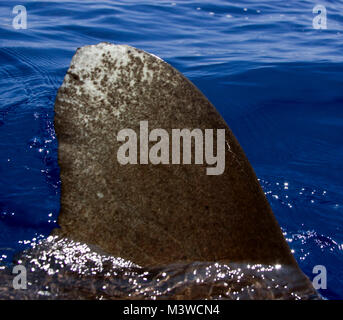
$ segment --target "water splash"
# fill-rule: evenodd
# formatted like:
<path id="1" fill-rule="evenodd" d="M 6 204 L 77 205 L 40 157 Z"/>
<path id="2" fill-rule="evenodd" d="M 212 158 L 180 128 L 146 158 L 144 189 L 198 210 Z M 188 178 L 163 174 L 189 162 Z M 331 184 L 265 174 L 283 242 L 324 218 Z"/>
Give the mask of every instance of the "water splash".
<path id="1" fill-rule="evenodd" d="M 28 290 L 11 290 L 13 275 L 9 275 L 9 270 L 2 270 L 2 276 L 6 284 L 0 287 L 0 299 L 153 299 L 227 299 L 231 300 L 250 299 L 316 299 L 320 298 L 310 284 L 309 280 L 292 267 L 279 265 L 245 264 L 205 262 L 180 263 L 154 267 L 144 268 L 124 259 L 107 255 L 102 252 L 98 248 L 63 238 L 51 237 L 33 244 L 31 249 L 17 257 L 16 262 L 26 267 L 28 276 Z"/>

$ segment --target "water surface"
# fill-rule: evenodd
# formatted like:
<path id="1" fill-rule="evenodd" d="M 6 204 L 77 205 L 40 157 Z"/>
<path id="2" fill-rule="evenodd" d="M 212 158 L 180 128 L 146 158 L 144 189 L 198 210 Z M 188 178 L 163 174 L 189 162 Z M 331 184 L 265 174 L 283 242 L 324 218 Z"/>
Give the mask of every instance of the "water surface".
<path id="1" fill-rule="evenodd" d="M 302 270 L 312 279 L 312 270 L 315 265 L 325 265 L 328 272 L 328 289 L 320 291 L 327 299 L 343 298 L 343 185 L 343 89 L 343 4 L 339 1 L 321 1 L 328 11 L 328 30 L 312 29 L 313 1 L 212 1 L 128 1 L 21 1 L 28 13 L 28 29 L 16 30 L 12 27 L 13 9 L 17 1 L 0 2 L 0 231 L 0 262 L 9 262 L 15 252 L 48 235 L 56 225 L 59 209 L 60 184 L 56 150 L 57 146 L 53 125 L 53 107 L 56 94 L 75 51 L 78 47 L 103 41 L 134 46 L 159 56 L 178 69 L 196 84 L 217 108 L 239 140 L 257 174 L 290 246 Z"/>

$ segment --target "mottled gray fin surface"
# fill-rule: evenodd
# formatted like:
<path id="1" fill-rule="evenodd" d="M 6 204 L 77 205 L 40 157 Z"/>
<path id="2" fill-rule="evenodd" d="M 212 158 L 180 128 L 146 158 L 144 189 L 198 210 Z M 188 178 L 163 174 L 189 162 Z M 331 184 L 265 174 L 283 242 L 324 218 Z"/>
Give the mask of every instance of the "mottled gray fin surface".
<path id="1" fill-rule="evenodd" d="M 250 263 L 277 264 L 297 266 L 253 170 L 239 144 L 223 119 L 202 93 L 178 71 L 159 58 L 143 51 L 129 46 L 102 43 L 79 48 L 73 58 L 70 67 L 58 92 L 55 104 L 55 128 L 59 144 L 58 157 L 61 175 L 61 208 L 58 221 L 61 228 L 53 232 L 62 236 L 98 246 L 111 255 L 122 257 L 142 266 L 147 266 L 181 262 L 208 261 L 221 261 L 233 263 Z M 207 164 L 133 164 L 121 165 L 117 160 L 117 152 L 122 143 L 117 141 L 118 131 L 129 127 L 139 134 L 140 121 L 148 121 L 150 131 L 156 128 L 166 129 L 171 137 L 172 129 L 225 129 L 225 171 L 220 175 L 206 175 Z"/>

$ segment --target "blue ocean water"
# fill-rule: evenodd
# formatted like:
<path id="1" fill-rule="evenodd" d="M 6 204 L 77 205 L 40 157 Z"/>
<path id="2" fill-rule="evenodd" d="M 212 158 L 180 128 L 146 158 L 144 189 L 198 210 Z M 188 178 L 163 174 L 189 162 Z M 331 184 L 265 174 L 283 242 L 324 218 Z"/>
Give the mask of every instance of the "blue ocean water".
<path id="1" fill-rule="evenodd" d="M 0 2 L 0 263 L 9 262 L 14 252 L 47 235 L 56 225 L 59 209 L 60 182 L 57 161 L 57 143 L 53 126 L 54 99 L 76 49 L 81 46 L 106 41 L 119 44 L 128 44 L 158 55 L 183 73 L 200 88 L 220 112 L 238 139 L 251 162 L 289 244 L 301 268 L 311 279 L 315 276 L 312 272 L 315 265 L 326 266 L 328 280 L 327 289 L 320 292 L 328 299 L 343 299 L 343 293 L 343 23 L 343 3 L 339 1 L 319 1 L 327 10 L 327 30 L 313 29 L 312 22 L 314 15 L 312 11 L 317 1 L 248 0 L 231 2 L 222 0 L 206 1 L 83 1 L 5 1 Z M 17 4 L 25 6 L 27 13 L 27 29 L 14 29 L 11 23 L 15 15 L 12 11 Z"/>

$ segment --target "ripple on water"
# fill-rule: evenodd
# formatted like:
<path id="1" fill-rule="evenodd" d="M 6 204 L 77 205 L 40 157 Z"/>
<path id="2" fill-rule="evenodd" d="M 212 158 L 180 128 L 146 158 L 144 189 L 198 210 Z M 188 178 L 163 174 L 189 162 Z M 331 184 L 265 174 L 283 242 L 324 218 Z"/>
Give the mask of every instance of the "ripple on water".
<path id="1" fill-rule="evenodd" d="M 259 180 L 283 231 L 285 237 L 301 268 L 310 279 L 314 278 L 313 268 L 317 265 L 322 265 L 326 267 L 328 275 L 327 279 L 331 298 L 341 296 L 341 287 L 334 285 L 342 279 L 343 273 L 340 266 L 343 258 L 343 237 L 342 228 L 343 224 L 342 205 L 342 200 L 339 194 L 333 191 L 328 188 L 316 187 L 309 185 L 305 185 L 293 179 L 278 179 L 274 177 L 270 177 Z M 327 289 L 320 292 L 324 297 L 328 294 Z"/>
<path id="2" fill-rule="evenodd" d="M 2 270 L 5 285 L 0 286 L 0 298 L 5 299 L 135 299 L 227 299 L 233 300 L 246 299 L 318 299 L 319 297 L 310 285 L 309 281 L 296 270 L 289 267 L 280 265 L 242 264 L 229 264 L 204 262 L 182 263 L 147 268 L 143 268 L 129 261 L 104 254 L 98 248 L 66 239 L 51 236 L 46 239 L 34 244 L 31 249 L 16 258 L 17 263 L 25 266 L 28 271 L 28 290 L 11 290 L 10 286 L 13 276 L 6 270 Z"/>
<path id="3" fill-rule="evenodd" d="M 52 116 L 55 93 L 62 82 L 71 58 L 77 47 L 103 41 L 129 44 L 146 50 L 162 57 L 191 78 L 216 106 L 235 133 L 260 177 L 268 198 L 300 265 L 310 278 L 314 264 L 326 264 L 329 274 L 328 295 L 333 298 L 342 298 L 342 252 L 343 236 L 341 172 L 342 146 L 342 53 L 343 10 L 340 2 L 325 3 L 329 16 L 329 30 L 313 30 L 312 25 L 314 1 L 306 0 L 295 3 L 288 1 L 245 1 L 243 5 L 222 0 L 198 3 L 187 1 L 157 3 L 151 0 L 146 2 L 72 1 L 33 2 L 28 3 L 29 30 L 14 30 L 11 25 L 13 17 L 8 2 L 0 2 L 1 31 L 2 37 L 0 55 L 2 62 L 0 69 L 0 231 L 0 263 L 11 261 L 12 253 L 42 236 L 47 236 L 57 217 L 59 197 L 58 192 L 59 184 Z M 40 139 L 41 146 L 29 148 L 34 138 Z"/>

